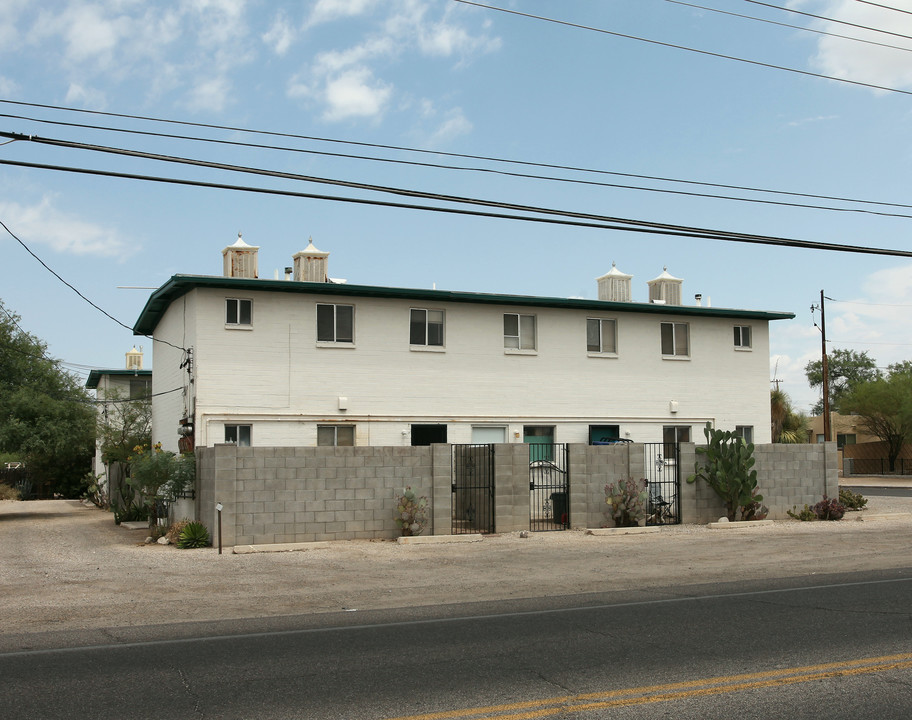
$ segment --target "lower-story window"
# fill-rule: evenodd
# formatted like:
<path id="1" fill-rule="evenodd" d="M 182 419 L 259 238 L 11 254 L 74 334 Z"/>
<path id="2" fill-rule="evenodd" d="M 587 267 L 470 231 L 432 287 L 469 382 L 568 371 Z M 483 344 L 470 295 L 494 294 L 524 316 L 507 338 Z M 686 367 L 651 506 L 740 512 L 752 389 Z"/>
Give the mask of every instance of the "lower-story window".
<path id="1" fill-rule="evenodd" d="M 747 443 L 753 443 L 753 426 L 736 425 L 735 430 L 735 435 L 739 436 Z"/>
<path id="2" fill-rule="evenodd" d="M 317 446 L 354 446 L 355 429 L 355 425 L 317 425 Z"/>
<path id="3" fill-rule="evenodd" d="M 251 446 L 251 425 L 226 425 L 224 429 L 224 439 L 225 443 L 233 443 L 240 447 L 247 447 Z"/>
<path id="4" fill-rule="evenodd" d="M 664 455 L 667 461 L 676 457 L 676 446 L 680 443 L 691 442 L 691 430 L 690 426 L 664 426 L 663 431 Z"/>

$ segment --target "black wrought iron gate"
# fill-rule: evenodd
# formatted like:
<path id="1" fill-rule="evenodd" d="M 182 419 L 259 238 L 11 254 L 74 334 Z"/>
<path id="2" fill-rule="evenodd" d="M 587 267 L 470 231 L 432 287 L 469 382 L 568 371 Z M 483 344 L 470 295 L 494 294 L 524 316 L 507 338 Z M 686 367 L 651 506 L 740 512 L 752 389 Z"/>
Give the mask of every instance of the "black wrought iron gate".
<path id="1" fill-rule="evenodd" d="M 495 528 L 494 505 L 495 492 L 494 471 L 494 456 L 495 446 L 491 444 L 452 445 L 452 534 L 479 533 L 493 533 Z"/>
<path id="2" fill-rule="evenodd" d="M 681 523 L 680 501 L 680 460 L 679 445 L 675 443 L 648 443 L 644 445 L 646 478 L 648 482 L 648 492 L 646 525 L 665 525 Z"/>
<path id="3" fill-rule="evenodd" d="M 529 445 L 530 521 L 530 531 L 542 531 L 562 530 L 570 528 L 570 479 L 567 444 L 535 443 Z"/>

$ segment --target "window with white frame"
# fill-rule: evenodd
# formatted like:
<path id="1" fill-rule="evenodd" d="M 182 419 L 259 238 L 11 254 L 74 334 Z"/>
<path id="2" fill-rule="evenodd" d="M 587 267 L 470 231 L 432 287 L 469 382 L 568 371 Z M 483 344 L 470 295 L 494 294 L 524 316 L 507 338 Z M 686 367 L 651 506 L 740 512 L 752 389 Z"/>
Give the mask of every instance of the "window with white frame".
<path id="1" fill-rule="evenodd" d="M 686 357 L 690 355 L 689 346 L 689 325 L 686 323 L 664 322 L 661 325 L 661 351 L 663 356 L 678 357 Z"/>
<path id="2" fill-rule="evenodd" d="M 752 345 L 752 339 L 751 326 L 734 326 L 734 347 L 738 349 L 751 349 Z"/>
<path id="3" fill-rule="evenodd" d="M 536 315 L 528 315 L 505 313 L 503 317 L 504 323 L 504 349 L 536 350 Z"/>
<path id="4" fill-rule="evenodd" d="M 354 446 L 355 432 L 355 425 L 332 424 L 330 425 L 317 425 L 317 446 Z"/>
<path id="5" fill-rule="evenodd" d="M 444 322 L 445 316 L 443 310 L 435 310 L 416 308 L 410 308 L 410 336 L 410 345 L 433 346 L 443 347 L 444 343 Z"/>
<path id="6" fill-rule="evenodd" d="M 677 444 L 691 442 L 691 430 L 690 426 L 663 426 L 663 433 L 664 454 L 666 461 L 670 460 L 676 457 Z"/>
<path id="7" fill-rule="evenodd" d="M 317 304 L 317 342 L 354 343 L 354 306 L 350 305 L 330 304 Z"/>
<path id="8" fill-rule="evenodd" d="M 247 447 L 251 446 L 251 425 L 244 425 L 226 424 L 224 428 L 224 439 L 225 443 L 233 443 L 240 447 Z"/>
<path id="9" fill-rule="evenodd" d="M 753 426 L 736 425 L 735 430 L 735 435 L 742 438 L 746 443 L 753 443 L 754 430 Z"/>
<path id="10" fill-rule="evenodd" d="M 248 299 L 226 298 L 226 325 L 231 326 L 250 326 L 252 323 L 252 300 Z"/>
<path id="11" fill-rule="evenodd" d="M 587 352 L 594 353 L 617 354 L 617 347 L 616 320 L 604 318 L 587 318 Z"/>

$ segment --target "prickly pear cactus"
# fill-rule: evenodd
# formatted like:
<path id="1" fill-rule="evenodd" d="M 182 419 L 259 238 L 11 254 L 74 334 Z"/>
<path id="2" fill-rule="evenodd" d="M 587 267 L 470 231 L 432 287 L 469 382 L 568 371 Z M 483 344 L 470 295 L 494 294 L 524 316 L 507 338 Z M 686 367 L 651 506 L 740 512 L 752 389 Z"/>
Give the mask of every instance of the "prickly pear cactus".
<path id="1" fill-rule="evenodd" d="M 757 491 L 757 472 L 753 468 L 756 459 L 752 457 L 754 445 L 746 442 L 733 432 L 713 429 L 709 422 L 703 430 L 707 441 L 706 446 L 696 448 L 696 453 L 705 457 L 702 464 L 698 461 L 695 465 L 695 472 L 686 479 L 689 484 L 701 479 L 707 483 L 725 503 L 727 516 L 730 521 L 734 521 L 740 508 L 761 502 L 764 498 Z"/>
<path id="2" fill-rule="evenodd" d="M 631 527 L 636 526 L 646 517 L 648 496 L 646 479 L 635 480 L 631 479 L 610 482 L 605 485 L 606 502 L 608 509 L 605 513 L 606 518 L 613 520 L 616 527 Z"/>

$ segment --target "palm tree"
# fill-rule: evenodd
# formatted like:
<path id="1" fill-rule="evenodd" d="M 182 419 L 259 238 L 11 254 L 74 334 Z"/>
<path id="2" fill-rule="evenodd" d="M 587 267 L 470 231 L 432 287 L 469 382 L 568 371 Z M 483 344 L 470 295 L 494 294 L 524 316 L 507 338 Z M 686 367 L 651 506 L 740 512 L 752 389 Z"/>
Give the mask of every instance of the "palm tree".
<path id="1" fill-rule="evenodd" d="M 776 389 L 771 391 L 771 433 L 773 442 L 777 443 L 798 444 L 808 442 L 808 429 L 809 421 L 806 414 L 793 410 L 789 396 L 783 391 Z"/>

